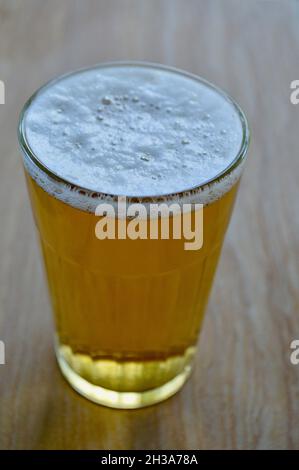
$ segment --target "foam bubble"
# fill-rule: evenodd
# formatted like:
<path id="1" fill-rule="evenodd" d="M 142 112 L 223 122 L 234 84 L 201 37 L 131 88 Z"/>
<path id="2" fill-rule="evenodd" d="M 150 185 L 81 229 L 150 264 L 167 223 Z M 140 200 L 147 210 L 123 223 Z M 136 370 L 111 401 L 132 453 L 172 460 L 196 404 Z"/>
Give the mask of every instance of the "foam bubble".
<path id="1" fill-rule="evenodd" d="M 136 197 L 159 196 L 169 200 L 168 194 L 185 192 L 178 198 L 182 200 L 191 199 L 206 204 L 219 197 L 238 180 L 241 170 L 240 164 L 235 170 L 215 184 L 206 186 L 204 190 L 191 191 L 189 189 L 202 185 L 223 172 L 234 161 L 242 145 L 243 131 L 240 114 L 230 100 L 210 86 L 187 75 L 181 74 L 174 70 L 137 65 L 111 65 L 80 71 L 60 79 L 41 89 L 31 102 L 24 115 L 23 128 L 27 144 L 40 162 L 53 173 L 70 183 L 64 184 L 47 175 L 25 155 L 25 164 L 28 171 L 38 184 L 55 197 L 84 210 L 93 210 L 98 203 L 99 193 Z M 86 188 L 86 192 L 76 190 L 76 186 Z"/>

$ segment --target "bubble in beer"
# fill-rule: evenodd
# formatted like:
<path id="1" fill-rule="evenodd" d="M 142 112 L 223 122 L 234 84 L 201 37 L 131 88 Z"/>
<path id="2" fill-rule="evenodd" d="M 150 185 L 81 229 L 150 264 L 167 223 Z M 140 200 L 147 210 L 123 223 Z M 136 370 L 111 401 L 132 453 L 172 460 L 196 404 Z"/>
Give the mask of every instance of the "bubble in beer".
<path id="1" fill-rule="evenodd" d="M 140 158 L 141 160 L 149 162 L 147 161 L 150 161 L 150 159 L 148 155 L 142 155 Z"/>
<path id="2" fill-rule="evenodd" d="M 103 97 L 102 99 L 102 103 L 105 105 L 109 105 L 112 104 L 112 100 L 108 97 Z"/>

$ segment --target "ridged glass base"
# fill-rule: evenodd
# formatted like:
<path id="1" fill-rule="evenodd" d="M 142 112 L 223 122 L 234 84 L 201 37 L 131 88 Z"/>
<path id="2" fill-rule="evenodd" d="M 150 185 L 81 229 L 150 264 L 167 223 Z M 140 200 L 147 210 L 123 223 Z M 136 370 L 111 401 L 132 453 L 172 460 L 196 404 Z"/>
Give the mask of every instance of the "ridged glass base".
<path id="1" fill-rule="evenodd" d="M 57 346 L 56 351 L 57 360 L 63 375 L 73 388 L 82 395 L 95 403 L 114 408 L 123 409 L 129 409 L 140 408 L 155 404 L 168 398 L 177 392 L 185 383 L 191 372 L 191 362 L 196 348 L 189 348 L 183 356 L 176 356 L 163 361 L 151 361 L 139 363 L 131 361 L 123 364 L 110 360 L 101 360 L 93 361 L 87 356 L 80 354 L 73 354 L 68 346 Z M 161 382 L 163 376 L 164 384 L 141 391 L 141 383 L 145 384 Z M 106 382 L 115 389 L 105 388 Z M 177 369 L 180 373 L 173 375 Z M 171 380 L 164 379 L 171 376 Z M 131 389 L 139 391 L 126 391 Z M 118 376 L 118 384 L 115 380 Z"/>

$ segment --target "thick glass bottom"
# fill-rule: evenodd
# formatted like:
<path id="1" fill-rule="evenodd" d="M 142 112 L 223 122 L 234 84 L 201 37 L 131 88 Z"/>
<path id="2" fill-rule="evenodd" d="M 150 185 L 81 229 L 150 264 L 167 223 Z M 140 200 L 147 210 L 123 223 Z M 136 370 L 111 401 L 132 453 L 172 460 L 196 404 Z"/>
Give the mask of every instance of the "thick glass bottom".
<path id="1" fill-rule="evenodd" d="M 105 359 L 92 360 L 89 356 L 81 354 L 74 354 L 70 347 L 56 345 L 56 356 L 62 373 L 71 386 L 79 393 L 88 399 L 98 404 L 119 409 L 133 409 L 149 406 L 162 401 L 175 394 L 185 383 L 191 372 L 195 347 L 191 347 L 186 350 L 184 355 L 170 357 L 164 360 L 146 361 L 129 361 L 123 362 Z"/>

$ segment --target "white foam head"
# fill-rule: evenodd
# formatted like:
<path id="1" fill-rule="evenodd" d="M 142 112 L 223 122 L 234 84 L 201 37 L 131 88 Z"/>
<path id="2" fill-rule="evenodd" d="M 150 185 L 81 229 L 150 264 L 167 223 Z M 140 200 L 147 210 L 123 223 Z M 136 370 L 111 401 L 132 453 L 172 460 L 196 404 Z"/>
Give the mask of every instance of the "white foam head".
<path id="1" fill-rule="evenodd" d="M 191 75 L 158 66 L 141 64 L 108 64 L 67 75 L 43 87 L 34 97 L 25 110 L 21 124 L 26 153 L 26 149 L 35 156 L 35 162 L 25 154 L 25 165 L 31 175 L 46 191 L 64 201 L 82 209 L 92 210 L 98 202 L 90 193 L 100 193 L 106 195 L 123 195 L 132 197 L 163 196 L 166 200 L 172 193 L 181 193 L 194 200 L 194 190 L 225 172 L 238 157 L 246 139 L 246 125 L 243 115 L 233 102 L 215 88 Z M 195 191 L 197 202 L 208 203 L 219 197 L 233 185 L 239 177 L 242 165 L 238 165 L 235 169 L 212 185 L 208 185 Z M 45 172 L 35 164 L 37 160 L 50 171 Z M 56 175 L 67 183 L 58 182 Z"/>

